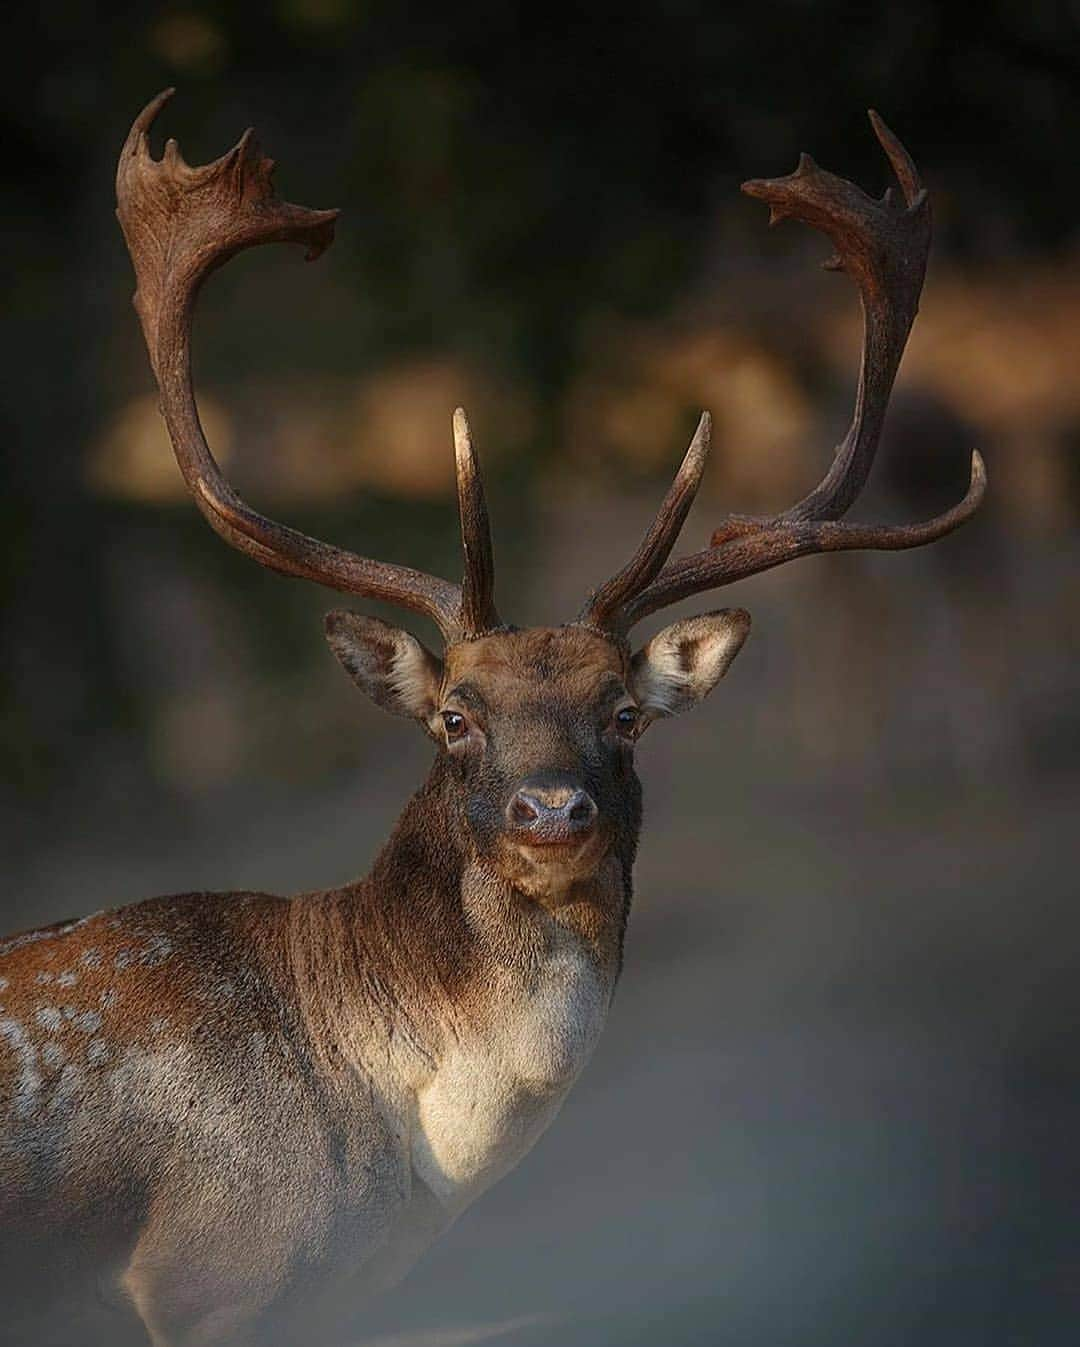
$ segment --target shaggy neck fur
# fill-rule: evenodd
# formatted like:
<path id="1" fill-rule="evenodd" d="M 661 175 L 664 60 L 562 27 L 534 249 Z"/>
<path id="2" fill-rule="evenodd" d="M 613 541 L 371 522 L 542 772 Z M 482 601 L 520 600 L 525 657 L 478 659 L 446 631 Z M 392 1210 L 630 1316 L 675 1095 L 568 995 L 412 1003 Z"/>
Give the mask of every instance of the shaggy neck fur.
<path id="1" fill-rule="evenodd" d="M 408 803 L 367 877 L 339 890 L 303 896 L 295 900 L 288 938 L 288 962 L 299 987 L 315 1052 L 331 1068 L 366 1065 L 372 1053 L 385 1054 L 388 1043 L 414 1060 L 402 1064 L 411 1078 L 435 1068 L 450 1039 L 479 1028 L 499 1010 L 502 995 L 528 996 L 556 947 L 568 941 L 579 947 L 605 984 L 613 988 L 620 970 L 640 817 L 638 800 L 595 873 L 548 904 L 522 892 L 477 853 L 465 823 L 460 788 L 442 755 L 438 756 L 426 781 Z"/>

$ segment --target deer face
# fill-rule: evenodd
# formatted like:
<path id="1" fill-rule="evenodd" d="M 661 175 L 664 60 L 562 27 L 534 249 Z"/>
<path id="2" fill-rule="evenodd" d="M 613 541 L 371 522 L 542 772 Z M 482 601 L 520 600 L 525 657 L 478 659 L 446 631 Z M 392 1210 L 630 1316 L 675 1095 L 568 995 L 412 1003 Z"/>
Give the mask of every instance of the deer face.
<path id="1" fill-rule="evenodd" d="M 632 659 L 621 643 L 582 626 L 503 631 L 450 646 L 441 661 L 407 633 L 376 620 L 341 611 L 328 615 L 327 632 L 332 649 L 357 684 L 385 709 L 417 719 L 440 748 L 467 846 L 523 892 L 544 900 L 566 894 L 575 883 L 589 878 L 612 847 L 631 857 L 640 822 L 640 790 L 633 763 L 635 742 L 653 720 L 683 711 L 706 695 L 730 665 L 750 627 L 746 613 L 730 609 L 667 627 Z"/>

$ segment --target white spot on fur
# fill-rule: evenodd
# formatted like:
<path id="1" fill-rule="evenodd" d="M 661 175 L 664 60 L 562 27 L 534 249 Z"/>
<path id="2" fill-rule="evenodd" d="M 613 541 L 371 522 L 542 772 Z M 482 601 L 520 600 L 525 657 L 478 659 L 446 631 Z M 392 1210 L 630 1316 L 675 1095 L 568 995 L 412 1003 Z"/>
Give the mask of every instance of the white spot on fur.
<path id="1" fill-rule="evenodd" d="M 113 961 L 114 968 L 121 971 L 127 968 L 134 961 L 134 952 L 128 949 L 123 949 L 116 954 Z"/>
<path id="2" fill-rule="evenodd" d="M 94 1033 L 101 1027 L 102 1017 L 99 1012 L 91 1010 L 76 1013 L 71 1017 L 75 1028 L 84 1033 L 90 1034 Z M 65 1014 L 69 1008 L 65 1007 Z"/>
<path id="3" fill-rule="evenodd" d="M 78 980 L 78 975 L 70 970 L 65 970 L 58 975 L 56 979 L 58 985 L 67 988 L 71 987 L 77 984 Z"/>
<path id="4" fill-rule="evenodd" d="M 14 1108 L 16 1116 L 25 1118 L 31 1114 L 36 1106 L 38 1093 L 41 1089 L 42 1079 L 37 1062 L 37 1053 L 22 1024 L 12 1017 L 0 1018 L 0 1036 L 6 1039 L 18 1061 L 19 1071 L 14 1100 Z"/>
<path id="5" fill-rule="evenodd" d="M 46 971 L 40 971 L 35 978 L 35 983 L 39 985 L 47 985 L 53 981 L 53 973 Z"/>
<path id="6" fill-rule="evenodd" d="M 80 961 L 85 968 L 96 968 L 100 966 L 102 962 L 102 957 L 100 951 L 93 947 L 83 951 L 80 957 Z"/>
<path id="7" fill-rule="evenodd" d="M 70 1063 L 64 1066 L 49 1101 L 49 1112 L 72 1111 L 76 1107 L 84 1082 L 84 1075 L 80 1068 Z"/>
<path id="8" fill-rule="evenodd" d="M 146 967 L 156 967 L 165 962 L 173 952 L 173 944 L 165 935 L 155 934 L 149 938 L 142 954 L 141 961 Z"/>
<path id="9" fill-rule="evenodd" d="M 99 999 L 103 1009 L 109 1009 L 113 1007 L 119 999 L 119 993 L 113 989 L 109 989 L 102 992 Z"/>
<path id="10" fill-rule="evenodd" d="M 0 991 L 6 990 L 9 986 L 9 982 L 7 978 L 3 976 L 0 976 Z"/>
<path id="11" fill-rule="evenodd" d="M 168 1017 L 156 1015 L 150 1018 L 149 1025 L 150 1031 L 155 1034 L 162 1033 L 168 1028 L 169 1022 Z"/>
<path id="12" fill-rule="evenodd" d="M 41 1049 L 42 1058 L 48 1066 L 55 1068 L 61 1066 L 67 1059 L 66 1053 L 62 1045 L 54 1040 L 48 1040 Z"/>
<path id="13" fill-rule="evenodd" d="M 104 1039 L 98 1038 L 91 1041 L 87 1050 L 87 1058 L 91 1065 L 101 1065 L 111 1057 L 111 1049 Z"/>
<path id="14" fill-rule="evenodd" d="M 65 923 L 55 928 L 29 931 L 0 943 L 0 954 L 4 954 L 26 946 L 32 944 L 55 939 L 83 926 L 97 917 L 100 913 L 95 913 L 77 920 Z"/>
<path id="15" fill-rule="evenodd" d="M 51 1006 L 41 1006 L 35 1012 L 35 1021 L 43 1028 L 50 1032 L 55 1032 L 61 1028 L 63 1023 L 63 1015 L 57 1007 Z"/>

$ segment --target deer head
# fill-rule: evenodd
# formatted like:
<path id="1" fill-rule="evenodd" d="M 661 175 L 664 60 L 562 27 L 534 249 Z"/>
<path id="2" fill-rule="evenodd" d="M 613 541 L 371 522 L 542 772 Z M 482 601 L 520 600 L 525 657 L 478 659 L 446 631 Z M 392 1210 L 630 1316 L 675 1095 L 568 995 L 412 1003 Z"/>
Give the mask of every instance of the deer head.
<path id="1" fill-rule="evenodd" d="M 278 200 L 271 187 L 272 162 L 260 156 L 249 130 L 225 156 L 204 167 L 190 168 L 170 140 L 160 161 L 149 154 L 148 132 L 171 90 L 149 103 L 132 127 L 117 170 L 118 212 L 138 278 L 135 298 L 178 464 L 199 508 L 221 538 L 267 567 L 348 593 L 380 599 L 431 619 L 441 631 L 443 650 L 435 655 L 411 635 L 376 619 L 337 610 L 326 619 L 329 644 L 354 681 L 385 709 L 417 720 L 437 746 L 436 774 L 444 784 L 456 838 L 522 892 L 549 901 L 594 871 L 613 849 L 628 867 L 636 841 L 641 803 L 632 761 L 635 742 L 653 721 L 682 712 L 704 698 L 724 675 L 748 634 L 750 619 L 742 609 L 725 609 L 677 622 L 633 653 L 628 635 L 638 621 L 666 606 L 811 553 L 848 549 L 904 549 L 935 541 L 968 519 L 983 498 L 986 480 L 981 458 L 973 453 L 970 488 L 958 506 L 933 520 L 912 526 L 858 525 L 841 520 L 866 482 L 923 282 L 930 237 L 928 197 L 906 150 L 873 112 L 870 121 L 900 184 L 878 202 L 803 156 L 795 173 L 783 178 L 748 182 L 742 190 L 771 206 L 770 223 L 791 215 L 828 234 L 837 252 L 825 266 L 848 271 L 860 291 L 866 326 L 853 421 L 823 481 L 798 503 L 771 518 L 728 517 L 702 552 L 668 560 L 703 476 L 711 425 L 706 412 L 650 529 L 627 565 L 593 592 L 574 622 L 520 631 L 502 623 L 495 606 L 493 555 L 483 487 L 465 412 L 455 411 L 453 425 L 464 572 L 460 585 L 321 542 L 264 517 L 241 500 L 224 479 L 203 435 L 193 393 L 189 345 L 193 305 L 203 278 L 243 248 L 278 241 L 302 243 L 314 259 L 331 243 L 337 211 L 311 211 Z"/>

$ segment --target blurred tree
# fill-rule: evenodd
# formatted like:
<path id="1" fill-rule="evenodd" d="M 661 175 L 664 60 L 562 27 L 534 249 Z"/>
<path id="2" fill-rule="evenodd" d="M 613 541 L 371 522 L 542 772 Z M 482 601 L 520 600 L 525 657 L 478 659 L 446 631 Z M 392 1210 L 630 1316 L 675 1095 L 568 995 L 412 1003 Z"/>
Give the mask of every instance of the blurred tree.
<path id="1" fill-rule="evenodd" d="M 48 784 L 77 744 L 141 711 L 116 647 L 115 566 L 147 516 L 88 491 L 84 457 L 104 424 L 149 383 L 127 300 L 132 283 L 110 203 L 114 156 L 134 112 L 163 84 L 183 86 L 168 123 L 196 163 L 220 152 L 250 120 L 285 167 L 283 189 L 294 200 L 346 208 L 334 259 L 309 274 L 271 257 L 246 260 L 211 288 L 200 348 L 206 386 L 319 372 L 349 377 L 429 357 L 482 372 L 527 396 L 532 415 L 500 470 L 508 493 L 563 441 L 560 405 L 598 318 L 643 319 L 660 312 L 706 272 L 717 282 L 737 271 L 750 230 L 760 252 L 760 219 L 738 202 L 735 176 L 787 171 L 802 145 L 857 180 L 881 183 L 883 165 L 860 116 L 875 104 L 914 147 L 936 197 L 939 251 L 975 261 L 1065 249 L 1076 239 L 1075 187 L 1061 154 L 1078 126 L 1080 60 L 1075 5 L 990 3 L 980 11 L 922 0 L 885 7 L 789 0 L 769 6 L 655 3 L 645 14 L 622 6 L 394 3 L 383 0 L 279 0 L 272 6 L 224 0 L 158 5 L 57 1 L 9 10 L 0 121 L 6 151 L 0 215 L 5 247 L 6 450 L 0 470 L 0 574 L 4 647 L 2 759 L 9 779 Z M 193 512 L 158 507 L 157 525 L 179 547 L 202 529 Z M 310 527 L 339 534 L 352 503 L 307 506 Z M 364 511 L 364 525 L 392 540 L 406 524 L 391 508 Z M 428 546 L 452 548 L 449 511 Z M 280 597 L 286 653 L 301 644 L 287 635 L 291 599 Z"/>

